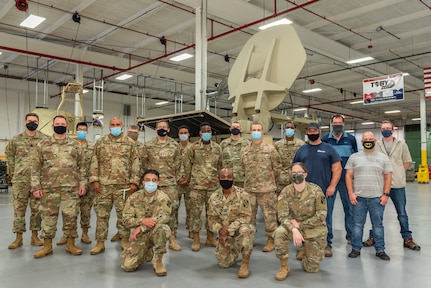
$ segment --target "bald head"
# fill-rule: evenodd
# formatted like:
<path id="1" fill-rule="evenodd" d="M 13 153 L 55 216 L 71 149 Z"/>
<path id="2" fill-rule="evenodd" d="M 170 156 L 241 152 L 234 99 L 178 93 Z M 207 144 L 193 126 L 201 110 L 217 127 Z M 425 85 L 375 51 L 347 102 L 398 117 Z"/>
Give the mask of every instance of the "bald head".
<path id="1" fill-rule="evenodd" d="M 229 168 L 222 168 L 219 172 L 219 179 L 222 180 L 233 180 L 233 170 Z"/>

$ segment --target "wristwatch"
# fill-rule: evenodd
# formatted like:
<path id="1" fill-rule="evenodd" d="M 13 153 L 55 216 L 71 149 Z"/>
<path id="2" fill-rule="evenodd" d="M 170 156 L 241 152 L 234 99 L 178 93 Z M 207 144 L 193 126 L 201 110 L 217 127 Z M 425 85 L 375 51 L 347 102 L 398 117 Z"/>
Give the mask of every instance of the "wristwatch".
<path id="1" fill-rule="evenodd" d="M 388 197 L 390 196 L 390 194 L 386 192 L 385 192 L 382 194 Z"/>

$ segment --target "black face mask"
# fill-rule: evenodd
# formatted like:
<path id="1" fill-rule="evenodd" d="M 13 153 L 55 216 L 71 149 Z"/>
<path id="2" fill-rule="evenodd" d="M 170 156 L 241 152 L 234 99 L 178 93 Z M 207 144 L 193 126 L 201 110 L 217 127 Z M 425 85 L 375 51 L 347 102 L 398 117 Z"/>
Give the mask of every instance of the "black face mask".
<path id="1" fill-rule="evenodd" d="M 315 141 L 320 138 L 318 137 L 321 135 L 317 134 L 307 134 L 308 139 L 311 141 Z"/>
<path id="2" fill-rule="evenodd" d="M 157 130 L 157 132 L 158 136 L 163 137 L 167 135 L 168 133 L 168 131 L 164 129 L 161 129 Z"/>
<path id="3" fill-rule="evenodd" d="M 333 134 L 338 137 L 339 136 L 344 132 L 344 126 L 342 125 L 332 125 L 333 130 Z"/>
<path id="4" fill-rule="evenodd" d="M 220 184 L 221 185 L 223 189 L 227 189 L 231 188 L 233 184 L 233 180 L 219 180 Z"/>
<path id="5" fill-rule="evenodd" d="M 33 131 L 37 129 L 38 128 L 38 124 L 36 124 L 36 123 L 32 121 L 33 122 L 30 122 L 26 124 L 26 128 L 31 131 Z"/>
<path id="6" fill-rule="evenodd" d="M 231 131 L 232 136 L 233 135 L 237 135 L 241 133 L 240 129 L 238 128 L 232 128 Z"/>
<path id="7" fill-rule="evenodd" d="M 65 126 L 54 126 L 54 132 L 58 134 L 62 134 L 66 133 L 67 129 L 67 127 Z"/>
<path id="8" fill-rule="evenodd" d="M 375 142 L 373 141 L 364 141 L 362 144 L 365 149 L 373 149 L 375 146 Z"/>

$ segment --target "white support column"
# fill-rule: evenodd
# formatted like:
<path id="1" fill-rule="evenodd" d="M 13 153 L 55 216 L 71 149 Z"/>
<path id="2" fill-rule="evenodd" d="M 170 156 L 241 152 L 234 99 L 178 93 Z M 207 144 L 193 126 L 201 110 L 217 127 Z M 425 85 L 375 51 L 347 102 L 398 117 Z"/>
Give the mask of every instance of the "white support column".
<path id="1" fill-rule="evenodd" d="M 195 66 L 195 106 L 195 110 L 200 110 L 206 107 L 206 98 L 207 76 L 207 30 L 206 26 L 207 10 L 207 0 L 201 0 L 201 6 L 196 8 L 196 29 Z"/>
<path id="2" fill-rule="evenodd" d="M 81 108 L 80 97 L 79 93 L 75 95 L 74 115 L 77 117 L 82 117 L 83 122 L 84 120 L 85 114 L 84 116 Z M 83 85 L 83 71 L 82 66 L 81 64 L 77 64 L 76 67 L 75 82 L 80 84 Z"/>

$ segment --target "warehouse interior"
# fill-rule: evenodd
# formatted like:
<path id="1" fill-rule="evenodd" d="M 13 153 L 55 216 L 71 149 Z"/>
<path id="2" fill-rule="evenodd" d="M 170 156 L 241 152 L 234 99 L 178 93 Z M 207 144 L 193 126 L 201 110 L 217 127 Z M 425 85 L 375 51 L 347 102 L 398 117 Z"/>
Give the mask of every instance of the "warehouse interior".
<path id="1" fill-rule="evenodd" d="M 260 26 L 287 18 L 298 35 L 306 54 L 305 63 L 283 100 L 272 112 L 286 118 L 295 118 L 299 121 L 319 121 L 324 135 L 330 131 L 329 122 L 333 114 L 345 115 L 346 128 L 360 140 L 361 132 L 369 130 L 378 132 L 380 120 L 392 120 L 398 128 L 397 136 L 405 138 L 417 167 L 423 160 L 421 149 L 431 150 L 429 123 L 431 118 L 424 88 L 424 69 L 431 67 L 431 0 L 425 0 L 124 0 L 56 0 L 0 0 L 0 123 L 0 158 L 4 153 L 4 146 L 12 136 L 23 131 L 25 114 L 37 108 L 55 110 L 59 107 L 63 87 L 68 83 L 83 82 L 83 114 L 89 122 L 97 112 L 106 120 L 116 116 L 121 117 L 126 128 L 139 120 L 206 110 L 220 123 L 220 134 L 224 133 L 233 116 L 228 79 L 236 60 L 249 39 L 259 31 Z M 235 279 L 236 271 L 218 269 L 210 247 L 198 254 L 185 249 L 178 254 L 169 255 L 168 276 L 163 279 L 155 278 L 149 266 L 132 275 L 122 272 L 118 264 L 119 246 L 112 244 L 110 251 L 101 257 L 86 255 L 71 258 L 58 248 L 53 256 L 38 262 L 32 258 L 34 247 L 25 244 L 21 251 L 8 251 L 6 246 L 13 236 L 11 230 L 13 211 L 10 203 L 11 191 L 0 190 L 0 214 L 3 231 L 0 241 L 1 245 L 0 275 L 5 281 L 5 287 L 50 284 L 76 286 L 87 282 L 96 287 L 135 286 L 151 284 L 163 287 L 208 285 L 212 287 L 226 284 L 235 287 L 245 284 Z M 364 286 L 379 285 L 401 287 L 426 284 L 431 280 L 425 269 L 430 246 L 428 185 L 408 182 L 408 210 L 415 235 L 423 249 L 420 253 L 403 250 L 394 209 L 388 206 L 385 217 L 388 252 L 394 259 L 388 264 L 375 260 L 372 251 L 355 262 L 347 258 L 348 245 L 343 242 L 341 216 L 336 223 L 339 235 L 334 257 L 324 261 L 321 274 L 305 275 L 297 264 L 291 281 L 278 283 L 272 278 L 277 265 L 276 256 L 255 252 L 255 271 L 246 284 L 258 287 L 288 285 L 295 287 Z M 404 100 L 365 105 L 363 99 L 363 80 L 403 72 Z M 30 14 L 46 18 L 39 26 L 30 29 L 20 25 Z M 143 143 L 155 136 L 150 120 L 139 138 Z M 93 140 L 108 132 L 106 125 L 102 128 L 90 127 L 89 134 Z M 280 125 L 273 125 L 267 133 L 276 139 L 282 137 Z M 184 53 L 192 56 L 177 62 L 170 59 Z M 365 62 L 347 64 L 348 60 L 373 57 Z M 180 241 L 187 248 L 188 240 L 183 230 Z M 24 270 L 32 272 L 26 277 L 20 277 Z M 303 92 L 318 87 L 318 92 Z M 66 106 L 71 114 L 75 107 Z"/>

